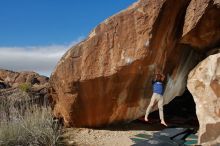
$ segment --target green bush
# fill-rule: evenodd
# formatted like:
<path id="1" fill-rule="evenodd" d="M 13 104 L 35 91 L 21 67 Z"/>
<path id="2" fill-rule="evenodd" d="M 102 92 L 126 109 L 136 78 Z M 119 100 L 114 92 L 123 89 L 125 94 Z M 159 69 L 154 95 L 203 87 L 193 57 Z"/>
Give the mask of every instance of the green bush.
<path id="1" fill-rule="evenodd" d="M 29 83 L 23 83 L 19 85 L 19 89 L 24 92 L 28 92 L 30 90 L 31 86 Z"/>

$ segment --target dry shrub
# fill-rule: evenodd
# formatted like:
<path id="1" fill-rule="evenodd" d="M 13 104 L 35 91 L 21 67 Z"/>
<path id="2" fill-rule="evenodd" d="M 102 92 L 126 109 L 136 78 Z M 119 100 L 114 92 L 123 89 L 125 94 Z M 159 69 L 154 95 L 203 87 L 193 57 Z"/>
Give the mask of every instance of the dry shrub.
<path id="1" fill-rule="evenodd" d="M 31 99 L 29 95 L 21 91 L 16 91 L 16 92 L 6 96 L 0 94 L 0 146 L 10 146 L 19 145 L 30 146 L 28 145 L 35 146 L 51 146 L 60 145 L 61 127 L 55 123 L 54 123 L 52 114 L 51 113 L 51 108 L 48 106 L 40 106 L 36 104 L 32 104 L 29 99 Z"/>

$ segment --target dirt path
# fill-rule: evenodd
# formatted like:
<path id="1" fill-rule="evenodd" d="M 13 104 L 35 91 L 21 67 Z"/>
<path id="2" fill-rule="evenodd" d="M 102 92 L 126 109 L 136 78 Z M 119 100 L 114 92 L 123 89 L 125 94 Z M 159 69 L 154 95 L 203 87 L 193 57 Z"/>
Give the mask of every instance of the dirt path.
<path id="1" fill-rule="evenodd" d="M 152 136 L 151 135 L 155 132 L 165 128 L 158 123 L 154 124 L 149 124 L 137 121 L 135 122 L 129 123 L 121 125 L 117 125 L 105 128 L 106 129 L 98 129 L 78 128 L 71 128 L 65 129 L 65 132 L 63 136 L 64 140 L 67 145 L 88 146 L 129 146 L 135 143 L 134 139 L 136 135 L 141 134 Z"/>

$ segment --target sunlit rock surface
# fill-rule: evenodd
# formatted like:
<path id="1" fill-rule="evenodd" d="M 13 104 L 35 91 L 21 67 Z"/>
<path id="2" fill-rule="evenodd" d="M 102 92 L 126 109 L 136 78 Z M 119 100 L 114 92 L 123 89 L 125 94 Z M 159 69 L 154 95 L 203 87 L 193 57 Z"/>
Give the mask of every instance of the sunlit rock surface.
<path id="1" fill-rule="evenodd" d="M 187 86 L 191 93 L 192 93 L 194 100 L 196 104 L 196 111 L 200 126 L 199 133 L 199 143 L 203 145 L 220 144 L 220 53 L 218 53 L 218 54 L 210 56 L 197 65 L 190 73 L 188 78 L 188 82 Z"/>
<path id="2" fill-rule="evenodd" d="M 49 97 L 48 90 L 50 86 L 48 82 L 50 78 L 43 76 L 42 76 L 37 73 L 28 71 L 24 72 L 17 72 L 1 69 L 0 70 L 0 97 L 1 101 L 0 102 L 9 100 L 9 99 L 18 101 L 20 105 L 24 105 L 25 102 L 39 105 L 43 105 L 48 104 L 49 106 Z"/>
<path id="3" fill-rule="evenodd" d="M 17 87 L 22 84 L 26 83 L 27 84 L 33 85 L 35 84 L 39 85 L 43 85 L 47 83 L 48 83 L 49 79 L 48 77 L 42 76 L 37 73 L 28 71 L 24 72 L 17 72 L 1 69 L 0 70 L 0 81 L 5 83 L 6 84 L 10 87 Z"/>

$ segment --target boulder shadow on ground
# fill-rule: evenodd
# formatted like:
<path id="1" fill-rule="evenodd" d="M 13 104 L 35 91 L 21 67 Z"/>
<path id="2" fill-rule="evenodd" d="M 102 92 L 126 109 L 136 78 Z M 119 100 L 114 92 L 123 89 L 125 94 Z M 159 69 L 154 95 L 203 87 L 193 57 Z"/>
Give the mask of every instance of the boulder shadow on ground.
<path id="1" fill-rule="evenodd" d="M 170 103 L 164 106 L 164 113 L 165 121 L 168 123 L 169 127 L 180 127 L 193 128 L 196 130 L 198 130 L 199 126 L 199 124 L 196 113 L 196 107 L 195 103 L 191 94 L 187 89 L 183 94 L 182 96 L 175 97 Z M 160 122 L 158 109 L 157 111 L 153 112 L 149 115 L 149 118 L 150 122 L 156 123 Z"/>

